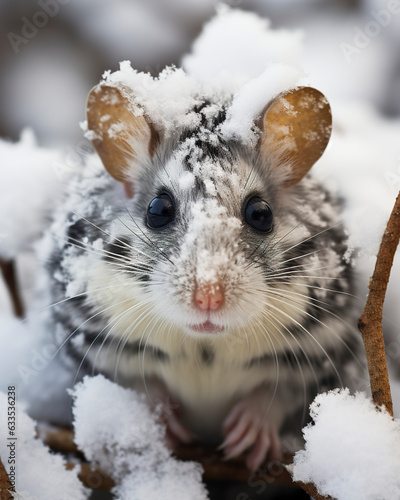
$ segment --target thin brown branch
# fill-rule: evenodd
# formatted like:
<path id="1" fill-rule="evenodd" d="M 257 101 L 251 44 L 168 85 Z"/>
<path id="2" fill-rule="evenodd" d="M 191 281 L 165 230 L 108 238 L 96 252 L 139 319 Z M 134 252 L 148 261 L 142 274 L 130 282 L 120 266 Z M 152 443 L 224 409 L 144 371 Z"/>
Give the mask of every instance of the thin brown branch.
<path id="1" fill-rule="evenodd" d="M 71 470 L 75 468 L 75 467 L 79 467 L 80 471 L 78 472 L 78 476 L 81 482 L 87 487 L 92 489 L 110 491 L 115 485 L 114 481 L 102 470 L 98 467 L 94 467 L 87 463 L 76 463 L 68 462 L 66 466 L 67 470 Z"/>
<path id="2" fill-rule="evenodd" d="M 38 437 L 53 451 L 62 453 L 67 454 L 73 454 L 79 457 L 79 458 L 83 458 L 83 454 L 79 451 L 74 441 L 74 433 L 71 428 L 63 427 L 50 427 L 46 426 L 38 425 L 36 429 Z"/>
<path id="3" fill-rule="evenodd" d="M 400 192 L 399 192 L 380 245 L 375 267 L 369 286 L 369 293 L 364 310 L 358 322 L 358 326 L 362 336 L 365 348 L 370 379 L 370 383 L 373 401 L 378 406 L 384 405 L 388 412 L 393 416 L 393 408 L 387 366 L 382 324 L 383 308 L 387 287 L 394 258 L 400 237 Z M 331 498 L 321 496 L 314 484 L 306 484 L 298 482 L 299 486 L 316 500 L 327 500 Z"/>
<path id="4" fill-rule="evenodd" d="M 250 481 L 261 481 L 270 484 L 296 486 L 293 482 L 289 473 L 283 465 L 277 462 L 264 464 L 256 473 L 249 471 L 245 464 L 244 457 L 240 457 L 234 460 L 224 461 L 221 453 L 210 446 L 182 446 L 173 453 L 179 459 L 185 461 L 195 461 L 201 464 L 204 470 L 203 478 L 212 480 L 245 482 Z M 83 456 L 74 442 L 74 434 L 71 429 L 61 428 L 38 428 L 38 435 L 52 450 L 66 454 L 72 454 L 83 460 Z M 81 477 L 85 484 L 98 481 L 100 485 L 95 488 L 109 489 L 112 482 L 106 473 L 97 468 L 93 469 L 89 464 L 82 464 Z M 288 463 L 292 461 L 292 456 L 287 455 L 284 460 Z"/>
<path id="5" fill-rule="evenodd" d="M 326 497 L 321 495 L 320 494 L 317 489 L 315 485 L 311 483 L 307 483 L 297 482 L 298 485 L 315 500 L 333 500 L 333 498 L 329 496 Z"/>
<path id="6" fill-rule="evenodd" d="M 245 464 L 245 457 L 241 456 L 231 460 L 225 461 L 222 453 L 211 446 L 199 446 L 183 446 L 174 451 L 174 454 L 178 459 L 186 461 L 195 461 L 201 464 L 204 470 L 203 477 L 208 480 L 250 482 L 260 481 L 268 484 L 292 486 L 297 486 L 293 482 L 289 473 L 284 465 L 278 462 L 265 463 L 255 472 L 250 471 Z M 293 459 L 292 455 L 287 455 L 283 458 L 286 463 L 290 463 Z"/>
<path id="7" fill-rule="evenodd" d="M 24 310 L 23 303 L 21 297 L 17 279 L 15 265 L 15 261 L 4 261 L 0 259 L 0 268 L 2 275 L 10 296 L 14 313 L 18 317 L 24 317 Z"/>
<path id="8" fill-rule="evenodd" d="M 12 492 L 12 485 L 9 479 L 8 475 L 0 458 L 0 500 L 12 500 L 12 495 L 10 492 L 10 488 Z"/>
<path id="9" fill-rule="evenodd" d="M 399 193 L 382 239 L 377 258 L 374 272 L 369 284 L 369 293 L 364 310 L 358 322 L 358 326 L 361 333 L 365 347 L 373 401 L 379 406 L 384 405 L 389 413 L 393 416 L 393 408 L 388 373 L 386 359 L 382 325 L 383 305 L 394 257 L 400 238 L 400 193 Z"/>
<path id="10" fill-rule="evenodd" d="M 204 455 L 201 461 L 198 458 L 198 451 L 191 448 L 181 453 L 179 450 L 176 454 L 178 459 L 196 461 L 202 465 L 204 471 L 203 478 L 207 480 L 231 481 L 255 484 L 260 482 L 268 484 L 298 487 L 293 482 L 290 475 L 281 465 L 275 466 L 268 472 L 268 464 L 256 473 L 249 472 L 242 461 L 225 463 L 220 461 L 213 463 L 208 462 L 210 455 Z M 84 485 L 93 489 L 106 490 L 110 490 L 115 484 L 108 474 L 98 467 L 87 463 L 78 463 L 68 462 L 67 469 L 72 469 L 77 466 L 81 469 L 78 476 Z M 315 500 L 324 500 L 324 498 L 315 496 Z"/>

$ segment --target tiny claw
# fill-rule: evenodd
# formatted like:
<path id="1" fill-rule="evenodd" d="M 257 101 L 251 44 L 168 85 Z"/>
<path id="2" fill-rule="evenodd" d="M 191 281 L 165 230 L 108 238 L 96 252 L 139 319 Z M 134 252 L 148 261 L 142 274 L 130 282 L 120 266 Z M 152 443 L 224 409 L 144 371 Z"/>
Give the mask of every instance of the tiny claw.
<path id="1" fill-rule="evenodd" d="M 262 391 L 258 391 L 238 403 L 231 411 L 223 423 L 222 429 L 225 436 L 224 440 L 217 450 L 223 450 L 224 456 L 224 461 L 234 458 L 244 453 L 247 455 L 246 463 L 249 469 L 256 471 L 268 456 L 270 460 L 279 460 L 280 456 L 280 441 L 277 430 L 277 424 L 269 421 L 265 419 L 266 413 L 268 409 L 268 400 L 264 399 Z"/>
<path id="2" fill-rule="evenodd" d="M 222 425 L 222 429 L 224 433 L 228 433 L 228 432 L 235 422 L 240 416 L 243 410 L 244 409 L 240 405 L 233 409 L 233 410 L 224 421 Z"/>
<path id="3" fill-rule="evenodd" d="M 218 450 L 216 451 L 222 451 L 226 446 L 226 444 L 224 440 L 216 449 Z"/>
<path id="4" fill-rule="evenodd" d="M 258 431 L 258 429 L 249 429 L 247 433 L 243 435 L 240 439 L 236 441 L 234 445 L 229 448 L 225 450 L 226 456 L 229 456 L 230 458 L 235 457 L 239 455 L 249 448 L 255 442 Z"/>
<path id="5" fill-rule="evenodd" d="M 233 458 L 237 458 L 229 452 L 225 454 L 221 459 L 221 460 L 225 462 L 226 461 L 228 461 L 232 459 Z M 229 450 L 228 448 L 227 452 Z"/>
<path id="6" fill-rule="evenodd" d="M 264 461 L 270 448 L 271 442 L 270 438 L 261 431 L 257 436 L 255 445 L 253 449 L 246 460 L 246 464 L 248 468 L 254 471 L 257 470 Z"/>
<path id="7" fill-rule="evenodd" d="M 271 460 L 280 461 L 281 459 L 282 454 L 281 443 L 278 434 L 275 429 L 273 429 L 270 435 L 271 441 L 271 447 L 270 458 Z"/>
<path id="8" fill-rule="evenodd" d="M 239 440 L 245 435 L 249 428 L 251 424 L 247 419 L 241 419 L 238 424 L 234 427 L 226 437 L 223 443 L 222 442 L 223 448 L 225 448 L 235 443 Z"/>

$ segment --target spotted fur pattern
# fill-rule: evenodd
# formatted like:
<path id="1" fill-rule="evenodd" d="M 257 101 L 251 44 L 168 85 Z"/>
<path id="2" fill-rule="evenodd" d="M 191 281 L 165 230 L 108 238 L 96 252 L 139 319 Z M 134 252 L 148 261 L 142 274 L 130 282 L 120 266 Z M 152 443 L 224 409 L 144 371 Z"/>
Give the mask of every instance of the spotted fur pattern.
<path id="1" fill-rule="evenodd" d="M 202 121 L 194 130 L 188 129 L 159 146 L 153 158 L 142 159 L 141 165 L 132 165 L 140 173 L 133 199 L 125 199 L 122 185 L 110 178 L 94 157 L 89 159 L 83 172 L 68 186 L 66 198 L 60 206 L 50 233 L 54 241 L 50 250 L 48 268 L 53 301 L 63 301 L 51 309 L 60 344 L 67 356 L 76 360 L 77 373 L 102 372 L 126 385 L 144 388 L 150 380 L 161 380 L 171 394 L 183 404 L 186 424 L 202 436 L 213 438 L 219 435 L 221 422 L 234 403 L 260 385 L 268 387 L 272 413 L 280 413 L 286 418 L 308 404 L 317 391 L 349 384 L 349 367 L 355 368 L 359 342 L 354 327 L 355 310 L 353 269 L 342 259 L 346 249 L 346 235 L 340 217 L 340 203 L 309 174 L 295 187 L 283 189 L 281 175 L 268 159 L 260 157 L 257 147 L 245 147 L 234 141 L 225 142 L 218 128 L 225 118 L 224 108 L 207 100 L 197 111 Z M 209 313 L 196 309 L 193 304 L 195 285 L 203 283 L 222 282 L 225 294 L 224 306 L 211 314 L 210 320 L 225 330 L 217 334 L 196 334 L 188 326 L 207 321 Z M 176 205 L 176 220 L 162 230 L 150 229 L 145 222 L 148 203 L 162 192 L 168 192 Z M 274 229 L 267 234 L 256 231 L 244 222 L 244 206 L 253 195 L 268 201 L 274 213 Z"/>

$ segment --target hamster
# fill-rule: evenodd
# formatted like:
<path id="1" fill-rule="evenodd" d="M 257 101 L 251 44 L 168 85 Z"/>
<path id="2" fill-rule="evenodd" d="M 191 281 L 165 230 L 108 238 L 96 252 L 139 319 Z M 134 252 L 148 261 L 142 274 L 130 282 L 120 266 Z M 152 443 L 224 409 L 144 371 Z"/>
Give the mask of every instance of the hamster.
<path id="1" fill-rule="evenodd" d="M 78 375 L 102 373 L 124 385 L 148 393 L 150 402 L 164 403 L 168 442 L 172 445 L 198 440 L 220 444 L 228 459 L 246 452 L 248 468 L 256 469 L 266 458 L 279 459 L 281 429 L 292 420 L 299 431 L 304 423 L 308 406 L 318 391 L 349 385 L 361 343 L 353 327 L 356 308 L 353 295 L 356 280 L 351 266 L 342 258 L 346 250 L 346 233 L 340 218 L 340 202 L 308 172 L 326 148 L 331 132 L 331 110 L 323 94 L 311 87 L 300 87 L 279 95 L 265 106 L 256 125 L 260 131 L 257 144 L 246 145 L 221 133 L 228 106 L 209 94 L 194 109 L 201 121 L 167 137 L 145 112 L 135 113 L 132 107 L 135 97 L 134 89 L 102 84 L 90 91 L 87 106 L 88 125 L 96 154 L 88 158 L 86 167 L 69 184 L 49 233 L 54 238 L 47 268 L 53 302 L 51 320 L 62 352 Z"/>

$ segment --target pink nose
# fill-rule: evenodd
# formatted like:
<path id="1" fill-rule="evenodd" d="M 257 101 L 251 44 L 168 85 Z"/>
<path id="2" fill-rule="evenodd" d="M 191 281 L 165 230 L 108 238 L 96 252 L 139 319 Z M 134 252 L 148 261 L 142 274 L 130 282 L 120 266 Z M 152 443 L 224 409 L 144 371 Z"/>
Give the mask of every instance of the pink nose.
<path id="1" fill-rule="evenodd" d="M 214 311 L 221 307 L 224 301 L 224 296 L 221 285 L 217 284 L 213 284 L 199 287 L 195 293 L 195 302 L 197 306 L 200 310 L 209 310 Z"/>

